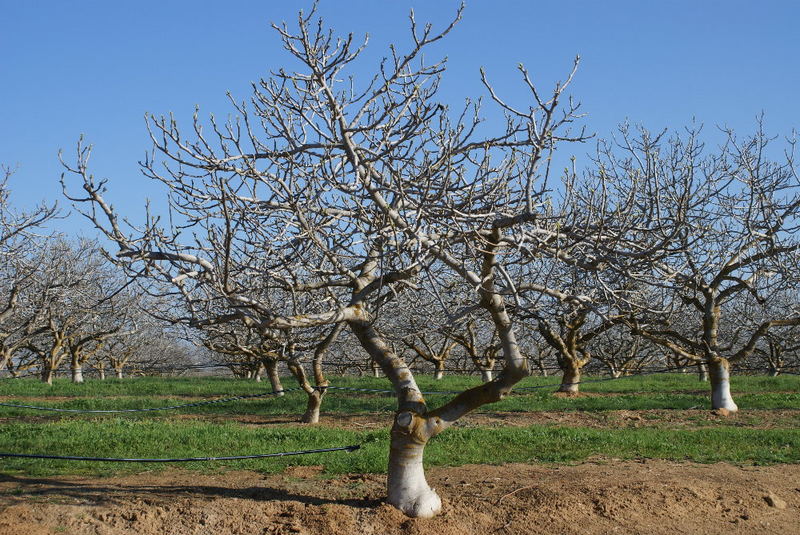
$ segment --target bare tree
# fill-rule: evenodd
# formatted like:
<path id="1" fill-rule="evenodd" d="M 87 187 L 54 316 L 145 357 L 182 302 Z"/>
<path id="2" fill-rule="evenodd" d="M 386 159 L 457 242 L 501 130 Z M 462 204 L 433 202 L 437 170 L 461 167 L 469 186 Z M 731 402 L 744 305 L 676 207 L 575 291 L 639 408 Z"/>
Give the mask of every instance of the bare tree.
<path id="1" fill-rule="evenodd" d="M 563 98 L 575 70 L 546 97 L 538 91 L 523 67 L 520 74 L 532 101 L 519 108 L 505 102 L 482 76 L 491 100 L 506 116 L 506 125 L 496 133 L 482 133 L 480 108 L 473 102 L 453 112 L 436 98 L 445 62 L 426 63 L 421 52 L 450 33 L 461 13 L 441 31 L 417 27 L 412 15 L 412 45 L 406 54 L 393 47 L 372 78 L 359 86 L 346 72 L 362 51 L 351 36 L 338 40 L 312 15 L 300 15 L 297 30 L 274 26 L 300 70 L 280 70 L 254 85 L 250 104 L 233 101 L 239 116 L 222 125 L 212 118 L 208 129 L 196 116 L 191 140 L 182 134 L 173 118 L 151 117 L 148 123 L 159 164 L 154 155 L 143 162 L 144 173 L 170 188 L 171 226 L 150 215 L 140 227 L 125 228 L 104 195 L 104 181 L 97 182 L 87 171 L 88 149 L 79 144 L 77 163 L 67 168 L 79 177 L 86 196 L 68 195 L 119 248 L 116 259 L 132 279 L 142 279 L 185 296 L 188 323 L 197 327 L 236 321 L 260 332 L 280 332 L 290 352 L 296 351 L 297 334 L 319 328 L 328 334 L 315 351 L 323 350 L 344 324 L 394 386 L 399 400 L 391 435 L 388 476 L 388 502 L 415 518 L 438 514 L 442 501 L 426 482 L 422 461 L 426 442 L 478 407 L 504 398 L 528 372 L 505 300 L 518 297 L 506 266 L 521 248 L 514 230 L 526 225 L 526 237 L 554 252 L 560 235 L 556 223 L 544 216 L 550 155 L 561 143 L 584 140 L 583 133 L 569 130 L 578 116 L 577 105 Z M 423 278 L 434 291 L 456 279 L 473 295 L 467 311 L 445 310 L 451 323 L 471 312 L 482 311 L 496 330 L 504 362 L 503 370 L 491 381 L 462 393 L 438 408 L 430 411 L 407 363 L 395 352 L 376 324 L 393 311 L 398 295 L 416 291 Z M 219 313 L 203 316 L 206 302 L 213 302 Z"/>
<path id="2" fill-rule="evenodd" d="M 665 309 L 661 314 L 646 314 L 633 322 L 636 332 L 687 360 L 708 365 L 712 392 L 712 409 L 738 410 L 730 394 L 730 363 L 743 360 L 753 353 L 759 341 L 773 328 L 800 324 L 798 311 L 765 318 L 756 325 L 743 324 L 732 303 L 746 294 L 756 303 L 766 303 L 772 296 L 797 286 L 798 217 L 800 194 L 793 156 L 794 142 L 790 139 L 781 161 L 770 160 L 771 140 L 760 127 L 753 136 L 741 140 L 728 130 L 725 143 L 714 153 L 708 153 L 699 139 L 699 130 L 688 130 L 686 134 L 667 140 L 664 134 L 654 136 L 642 129 L 636 136 L 623 128 L 620 143 L 621 155 L 609 148 L 602 163 L 602 173 L 653 176 L 671 192 L 654 205 L 654 215 L 676 229 L 670 253 L 655 263 L 650 275 L 640 279 L 658 292 Z M 699 336 L 690 336 L 676 326 L 687 320 L 687 310 Z"/>
<path id="3" fill-rule="evenodd" d="M 14 354 L 26 347 L 37 333 L 38 310 L 33 304 L 31 291 L 36 282 L 36 275 L 39 268 L 36 262 L 37 253 L 47 240 L 48 236 L 42 234 L 42 227 L 57 216 L 57 206 L 43 204 L 29 211 L 19 211 L 12 205 L 9 181 L 14 172 L 9 168 L 0 166 L 0 250 L 0 369 L 7 367 L 11 370 L 15 369 L 11 360 Z"/>

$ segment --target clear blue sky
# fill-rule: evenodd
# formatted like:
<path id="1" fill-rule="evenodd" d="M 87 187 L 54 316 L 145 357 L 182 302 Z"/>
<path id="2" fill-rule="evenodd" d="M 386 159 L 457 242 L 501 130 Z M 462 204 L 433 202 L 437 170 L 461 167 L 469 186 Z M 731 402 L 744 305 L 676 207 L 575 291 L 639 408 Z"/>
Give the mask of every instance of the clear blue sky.
<path id="1" fill-rule="evenodd" d="M 96 175 L 110 177 L 109 197 L 122 213 L 137 216 L 145 198 L 162 199 L 162 191 L 139 174 L 137 163 L 148 147 L 143 114 L 174 112 L 187 127 L 195 104 L 205 113 L 228 114 L 225 91 L 244 99 L 250 83 L 288 60 L 268 22 L 294 21 L 297 11 L 311 2 L 267 0 L 258 1 L 96 0 L 0 0 L 0 163 L 19 167 L 11 183 L 19 206 L 60 198 L 58 148 L 69 154 L 81 133 L 95 146 L 92 167 Z M 521 94 L 515 66 L 522 61 L 545 89 L 566 74 L 576 53 L 583 59 L 572 93 L 583 105 L 589 130 L 606 137 L 626 118 L 653 129 L 678 128 L 697 118 L 712 132 L 714 125 L 728 125 L 744 133 L 753 130 L 755 116 L 765 111 L 769 132 L 784 136 L 800 125 L 800 29 L 800 1 L 685 0 L 591 0 L 558 2 L 495 0 L 469 0 L 462 24 L 434 52 L 450 58 L 444 96 L 455 104 L 479 92 L 478 68 L 484 66 L 502 95 Z M 418 22 L 446 23 L 458 4 L 450 1 L 321 0 L 319 12 L 338 33 L 370 34 L 369 58 L 377 62 L 389 43 L 407 44 L 409 8 L 416 8 Z M 75 217 L 62 224 L 71 233 L 88 227 Z M 577 147 L 579 157 L 591 147 Z"/>

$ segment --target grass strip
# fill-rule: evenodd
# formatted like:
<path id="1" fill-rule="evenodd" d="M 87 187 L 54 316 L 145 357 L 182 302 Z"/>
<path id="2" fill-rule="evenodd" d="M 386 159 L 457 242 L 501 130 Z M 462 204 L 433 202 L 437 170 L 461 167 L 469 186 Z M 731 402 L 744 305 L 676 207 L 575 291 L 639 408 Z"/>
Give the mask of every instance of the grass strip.
<path id="1" fill-rule="evenodd" d="M 49 397 L 154 396 L 158 395 L 202 397 L 229 396 L 267 392 L 272 391 L 268 382 L 257 383 L 251 380 L 210 377 L 190 377 L 174 378 L 141 377 L 134 378 L 98 380 L 89 378 L 83 384 L 74 384 L 64 378 L 56 379 L 51 387 L 33 378 L 21 379 L 0 379 L 0 396 Z M 698 381 L 696 375 L 671 373 L 628 377 L 607 381 L 608 377 L 600 376 L 584 376 L 586 383 L 581 385 L 582 392 L 611 393 L 676 393 L 708 395 L 709 385 Z M 733 394 L 769 392 L 800 392 L 800 376 L 738 376 L 733 373 L 732 382 Z M 460 390 L 479 385 L 480 379 L 474 376 L 446 376 L 441 380 L 437 381 L 428 376 L 417 376 L 417 382 L 422 390 Z M 390 389 L 389 381 L 383 378 L 329 376 L 332 385 L 345 387 Z M 519 383 L 517 387 L 547 387 L 540 391 L 547 394 L 555 390 L 560 381 L 558 377 L 529 377 Z M 285 376 L 282 380 L 285 388 L 294 388 L 297 384 L 290 378 Z"/>
<path id="2" fill-rule="evenodd" d="M 181 468 L 211 472 L 229 467 L 276 473 L 291 465 L 324 465 L 327 474 L 385 472 L 388 452 L 388 433 L 384 431 L 356 431 L 307 426 L 262 428 L 200 422 L 152 421 L 117 418 L 63 420 L 42 424 L 13 423 L 0 425 L 0 452 L 109 457 L 188 457 L 254 454 L 361 444 L 363 449 L 355 453 L 316 454 L 298 457 L 235 462 L 181 463 Z M 640 458 L 752 464 L 800 463 L 800 429 L 746 429 L 731 427 L 698 430 L 634 429 L 593 429 L 578 427 L 531 426 L 527 427 L 471 427 L 451 429 L 431 441 L 425 454 L 428 466 L 454 466 L 477 463 L 501 464 L 510 462 L 543 463 L 579 462 L 595 456 L 623 459 Z M 142 467 L 109 463 L 70 463 L 65 461 L 14 459 L 0 459 L 0 473 L 34 476 L 81 474 L 99 476 L 143 471 Z"/>

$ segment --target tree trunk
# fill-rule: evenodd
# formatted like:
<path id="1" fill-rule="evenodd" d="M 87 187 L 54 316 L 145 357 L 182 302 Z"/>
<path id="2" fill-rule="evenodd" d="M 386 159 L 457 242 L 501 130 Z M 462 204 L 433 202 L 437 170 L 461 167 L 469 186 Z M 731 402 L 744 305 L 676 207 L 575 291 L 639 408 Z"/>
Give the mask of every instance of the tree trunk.
<path id="1" fill-rule="evenodd" d="M 730 391 L 730 385 L 729 364 L 727 359 L 719 358 L 710 361 L 708 364 L 712 394 L 712 409 L 725 409 L 731 412 L 738 412 L 738 407 L 733 400 Z"/>
<path id="2" fill-rule="evenodd" d="M 48 385 L 52 385 L 55 371 L 54 369 L 48 367 L 44 367 L 41 372 L 41 381 L 47 383 Z"/>
<path id="3" fill-rule="evenodd" d="M 769 374 L 770 377 L 775 377 L 779 376 L 780 372 L 780 370 L 779 369 L 775 367 L 771 367 Z"/>
<path id="4" fill-rule="evenodd" d="M 493 375 L 492 370 L 482 369 L 481 372 L 481 378 L 483 383 L 492 381 L 493 377 Z"/>
<path id="5" fill-rule="evenodd" d="M 105 372 L 103 368 L 99 368 L 99 370 L 98 371 L 100 380 L 105 380 L 106 376 L 105 377 Z"/>
<path id="6" fill-rule="evenodd" d="M 434 379 L 436 380 L 440 380 L 443 378 L 444 370 L 444 361 L 442 360 L 437 360 L 435 363 L 435 368 Z"/>
<path id="7" fill-rule="evenodd" d="M 117 379 L 122 379 L 123 377 L 123 371 L 122 369 L 118 369 L 114 371 Z"/>
<path id="8" fill-rule="evenodd" d="M 387 503 L 397 508 L 410 517 L 421 518 L 430 518 L 441 512 L 441 500 L 437 494 L 428 484 L 425 477 L 423 463 L 424 448 L 428 440 L 424 432 L 424 419 L 411 412 L 405 411 L 397 414 L 391 433 L 390 451 L 387 481 L 388 489 Z"/>
<path id="9" fill-rule="evenodd" d="M 709 380 L 708 367 L 705 363 L 701 362 L 697 364 L 698 368 L 698 377 L 700 382 L 706 382 Z"/>
<path id="10" fill-rule="evenodd" d="M 308 397 L 307 402 L 307 407 L 305 412 L 301 419 L 301 423 L 315 424 L 319 423 L 320 411 L 323 393 L 316 389 L 313 393 L 307 394 Z"/>
<path id="11" fill-rule="evenodd" d="M 272 389 L 275 394 L 279 397 L 284 396 L 284 389 L 281 382 L 280 377 L 278 373 L 278 365 L 277 361 L 271 361 L 266 364 L 266 369 L 268 378 L 271 384 Z"/>
<path id="12" fill-rule="evenodd" d="M 71 378 L 73 383 L 82 383 L 84 382 L 82 365 L 78 364 L 74 364 L 71 369 Z"/>
<path id="13" fill-rule="evenodd" d="M 562 392 L 574 394 L 579 393 L 579 385 L 581 378 L 581 368 L 570 361 L 566 365 L 563 370 L 563 374 L 561 383 L 557 392 Z"/>

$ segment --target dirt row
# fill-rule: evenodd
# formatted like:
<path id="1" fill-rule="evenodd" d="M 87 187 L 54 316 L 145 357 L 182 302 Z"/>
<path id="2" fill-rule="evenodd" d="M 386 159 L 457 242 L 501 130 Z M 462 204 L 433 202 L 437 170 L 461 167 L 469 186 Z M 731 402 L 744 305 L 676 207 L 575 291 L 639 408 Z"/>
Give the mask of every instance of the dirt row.
<path id="1" fill-rule="evenodd" d="M 491 426 L 510 426 L 551 425 L 595 428 L 601 429 L 637 428 L 648 427 L 670 429 L 695 429 L 722 425 L 758 429 L 791 428 L 800 427 L 800 409 L 745 410 L 733 415 L 725 416 L 713 411 L 694 409 L 671 410 L 667 409 L 645 410 L 571 411 L 491 412 L 471 413 L 455 424 L 460 427 Z M 187 414 L 169 415 L 163 414 L 152 417 L 184 421 L 237 422 L 247 426 L 297 425 L 298 415 L 270 415 L 248 414 L 219 415 Z M 368 430 L 388 428 L 391 424 L 391 412 L 355 414 L 322 413 L 320 426 L 352 430 Z M 2 417 L 0 423 L 24 422 L 31 423 L 42 423 L 63 418 L 62 414 L 49 415 L 40 413 L 28 416 Z"/>
<path id="2" fill-rule="evenodd" d="M 354 475 L 326 479 L 320 467 L 291 467 L 284 474 L 266 475 L 250 472 L 227 472 L 202 474 L 179 471 L 148 473 L 105 479 L 62 477 L 39 479 L 0 475 L 0 535 L 102 535 L 299 534 L 318 535 L 363 534 L 410 534 L 465 535 L 554 533 L 587 535 L 617 533 L 665 534 L 686 533 L 736 533 L 787 534 L 800 532 L 800 466 L 738 467 L 725 464 L 704 465 L 658 461 L 628 462 L 602 461 L 559 467 L 522 465 L 476 466 L 430 469 L 428 478 L 444 499 L 444 514 L 432 520 L 411 520 L 382 502 L 386 476 Z"/>

